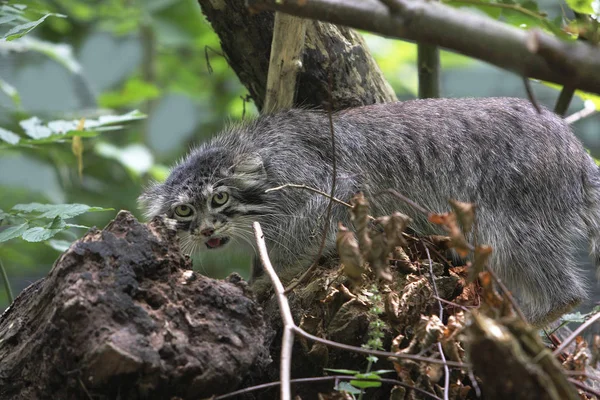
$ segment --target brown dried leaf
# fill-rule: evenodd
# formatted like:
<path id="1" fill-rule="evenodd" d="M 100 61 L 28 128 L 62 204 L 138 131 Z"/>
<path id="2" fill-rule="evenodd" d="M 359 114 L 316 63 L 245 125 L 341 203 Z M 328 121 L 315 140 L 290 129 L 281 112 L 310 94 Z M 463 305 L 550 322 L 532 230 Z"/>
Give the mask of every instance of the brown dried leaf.
<path id="1" fill-rule="evenodd" d="M 593 368 L 597 368 L 597 365 L 600 358 L 600 335 L 596 334 L 593 338 L 593 341 L 591 350 L 592 358 L 590 362 L 590 364 Z"/>
<path id="2" fill-rule="evenodd" d="M 359 248 L 358 243 L 353 233 L 350 231 L 340 223 L 338 225 L 338 230 L 336 240 L 336 245 L 340 260 L 344 267 L 344 274 L 354 281 L 360 281 L 365 270 L 362 265 L 363 263 Z"/>
<path id="3" fill-rule="evenodd" d="M 394 247 L 401 246 L 406 247 L 407 244 L 402 234 L 407 227 L 412 221 L 410 217 L 398 212 L 394 212 L 391 216 L 387 217 L 380 222 L 383 227 L 389 248 L 388 253 L 392 251 Z"/>
<path id="4" fill-rule="evenodd" d="M 456 215 L 457 219 L 463 228 L 463 231 L 466 233 L 470 232 L 473 227 L 475 220 L 475 213 L 476 205 L 473 203 L 469 203 L 461 202 L 451 199 L 450 198 L 449 202 L 455 215 Z"/>
<path id="5" fill-rule="evenodd" d="M 475 248 L 474 253 L 474 259 L 469 269 L 468 282 L 473 282 L 481 272 L 483 272 L 486 264 L 493 251 L 491 246 L 485 245 L 480 245 Z"/>
<path id="6" fill-rule="evenodd" d="M 402 247 L 395 247 L 392 253 L 392 258 L 396 267 L 398 271 L 404 273 L 404 274 L 415 273 L 417 272 L 417 268 L 412 262 Z"/>
<path id="7" fill-rule="evenodd" d="M 356 230 L 360 250 L 363 255 L 369 253 L 371 248 L 371 244 L 368 225 L 369 225 L 369 203 L 361 191 L 351 199 L 350 203 L 353 207 L 351 214 L 351 219 Z"/>
<path id="8" fill-rule="evenodd" d="M 380 226 L 375 226 L 374 229 L 370 229 L 369 236 L 371 243 L 371 247 L 369 252 L 365 256 L 371 268 L 378 279 L 383 279 L 389 282 L 392 282 L 392 277 L 387 260 L 389 254 L 386 236 Z"/>
<path id="9" fill-rule="evenodd" d="M 479 281 L 481 285 L 482 289 L 482 299 L 490 308 L 500 310 L 503 306 L 504 300 L 496 291 L 493 284 L 493 280 L 489 272 L 483 272 L 479 274 Z"/>
<path id="10" fill-rule="evenodd" d="M 428 217 L 429 221 L 438 225 L 442 225 L 449 234 L 451 242 L 451 247 L 454 248 L 458 255 L 464 258 L 470 253 L 470 245 L 466 240 L 458 224 L 455 213 L 446 213 L 444 214 L 430 214 Z"/>

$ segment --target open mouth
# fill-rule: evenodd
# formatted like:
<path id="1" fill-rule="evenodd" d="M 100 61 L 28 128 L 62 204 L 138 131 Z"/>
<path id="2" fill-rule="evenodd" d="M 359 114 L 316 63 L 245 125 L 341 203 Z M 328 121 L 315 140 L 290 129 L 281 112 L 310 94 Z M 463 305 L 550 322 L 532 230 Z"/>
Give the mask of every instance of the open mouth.
<path id="1" fill-rule="evenodd" d="M 215 249 L 221 247 L 227 243 L 231 240 L 227 237 L 215 237 L 217 238 L 212 238 L 206 241 L 205 243 L 208 249 Z"/>

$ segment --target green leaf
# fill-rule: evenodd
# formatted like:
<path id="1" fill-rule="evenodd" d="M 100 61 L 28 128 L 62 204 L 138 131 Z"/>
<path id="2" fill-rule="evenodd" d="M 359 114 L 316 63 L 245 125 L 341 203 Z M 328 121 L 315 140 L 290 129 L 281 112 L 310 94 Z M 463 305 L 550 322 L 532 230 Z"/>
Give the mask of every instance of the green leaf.
<path id="1" fill-rule="evenodd" d="M 369 381 L 351 380 L 349 383 L 355 387 L 363 389 L 377 387 L 381 387 L 381 382 L 371 381 Z"/>
<path id="2" fill-rule="evenodd" d="M 17 211 L 32 214 L 41 214 L 36 216 L 36 218 L 54 218 L 59 217 L 64 219 L 68 219 L 87 212 L 96 212 L 114 210 L 111 208 L 91 207 L 83 204 L 50 204 L 31 203 L 27 204 L 18 204 L 13 207 L 11 211 Z"/>
<path id="3" fill-rule="evenodd" d="M 137 104 L 158 97 L 162 91 L 155 85 L 136 78 L 127 81 L 123 89 L 104 93 L 99 96 L 99 102 L 100 106 L 108 108 L 117 108 L 129 105 Z"/>
<path id="4" fill-rule="evenodd" d="M 2 128 L 0 128 L 0 140 L 2 140 L 12 145 L 15 145 L 19 143 L 20 139 L 20 137 L 16 134 L 12 132 Z"/>
<path id="5" fill-rule="evenodd" d="M 47 18 L 51 16 L 66 18 L 64 15 L 55 13 L 49 13 L 44 15 L 40 18 L 38 20 L 25 23 L 14 27 L 5 34 L 3 36 L 0 40 L 7 41 L 11 41 L 21 37 L 33 30 Z"/>
<path id="6" fill-rule="evenodd" d="M 123 115 L 118 115 L 102 116 L 96 120 L 92 119 L 84 120 L 83 125 L 83 130 L 78 130 L 81 120 L 57 120 L 51 121 L 45 124 L 36 116 L 20 121 L 20 125 L 31 139 L 20 140 L 18 143 L 11 145 L 21 145 L 21 146 L 51 143 L 63 140 L 74 136 L 91 137 L 98 135 L 100 131 L 105 131 L 121 129 L 123 125 L 115 125 L 119 123 L 133 121 L 145 118 L 146 115 L 136 110 Z"/>
<path id="7" fill-rule="evenodd" d="M 342 374 L 351 375 L 355 375 L 360 373 L 360 371 L 344 369 L 334 369 L 324 368 L 325 371 Z"/>
<path id="8" fill-rule="evenodd" d="M 593 5 L 594 0 L 566 0 L 566 2 L 571 9 L 576 12 L 584 14 L 592 15 L 594 14 L 594 10 Z"/>
<path id="9" fill-rule="evenodd" d="M 26 222 L 20 225 L 8 227 L 8 228 L 1 231 L 0 232 L 0 242 L 4 242 L 20 236 L 29 228 L 29 224 L 30 223 Z"/>
<path id="10" fill-rule="evenodd" d="M 341 391 L 346 392 L 352 394 L 358 394 L 362 393 L 362 391 L 353 386 L 348 382 L 343 381 L 338 383 L 336 387 L 334 389 L 338 391 Z"/>
<path id="11" fill-rule="evenodd" d="M 27 241 L 32 242 L 40 242 L 49 239 L 66 228 L 65 222 L 58 215 L 49 224 L 43 227 L 34 227 L 27 230 L 22 234 L 22 238 Z"/>
<path id="12" fill-rule="evenodd" d="M 382 382 L 372 381 L 367 381 L 351 380 L 350 383 L 354 386 L 358 388 L 362 388 L 362 389 L 374 387 L 380 387 Z M 360 373 L 355 375 L 355 378 L 369 379 L 374 380 L 379 380 L 382 378 L 378 374 L 371 372 L 369 373 Z"/>

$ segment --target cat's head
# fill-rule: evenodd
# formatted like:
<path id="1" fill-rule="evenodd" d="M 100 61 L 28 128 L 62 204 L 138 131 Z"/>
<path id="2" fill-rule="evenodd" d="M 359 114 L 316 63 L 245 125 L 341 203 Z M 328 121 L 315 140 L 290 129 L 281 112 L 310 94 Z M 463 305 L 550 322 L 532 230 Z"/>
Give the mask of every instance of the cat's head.
<path id="1" fill-rule="evenodd" d="M 216 148 L 208 146 L 196 150 L 174 168 L 165 182 L 150 185 L 138 200 L 147 217 L 151 218 L 157 215 L 164 215 L 177 221 L 177 229 L 183 252 L 190 254 L 198 252 L 225 248 L 233 242 L 240 241 L 252 242 L 252 222 L 259 216 L 269 213 L 270 207 L 266 203 L 265 191 L 268 187 L 262 158 L 256 153 L 245 153 L 236 155 L 221 146 Z"/>

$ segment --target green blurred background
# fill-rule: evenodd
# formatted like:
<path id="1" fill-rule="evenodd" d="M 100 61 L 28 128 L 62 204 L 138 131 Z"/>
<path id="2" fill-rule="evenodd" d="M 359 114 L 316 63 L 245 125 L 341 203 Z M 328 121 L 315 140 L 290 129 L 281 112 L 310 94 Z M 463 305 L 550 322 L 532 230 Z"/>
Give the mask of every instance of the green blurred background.
<path id="1" fill-rule="evenodd" d="M 78 203 L 115 209 L 115 211 L 84 214 L 73 221 L 80 225 L 104 227 L 120 209 L 129 210 L 141 218 L 135 199 L 150 179 L 164 179 L 170 166 L 193 146 L 215 134 L 227 123 L 257 115 L 253 103 L 244 101 L 247 93 L 220 53 L 219 41 L 204 18 L 197 3 L 193 0 L 105 1 L 54 0 L 26 3 L 29 17 L 34 20 L 47 11 L 63 14 L 67 18 L 49 17 L 32 32 L 18 40 L 0 43 L 0 82 L 16 90 L 17 96 L 6 90 L 0 93 L 0 127 L 17 131 L 19 121 L 35 115 L 46 121 L 58 119 L 76 119 L 139 109 L 148 115 L 148 119 L 126 124 L 125 128 L 84 140 L 83 178 L 78 177 L 77 160 L 69 142 L 26 148 L 0 149 L 0 209 L 6 210 L 19 203 Z M 521 78 L 488 65 L 452 53 L 442 53 L 442 92 L 444 97 L 515 96 L 526 97 Z M 30 243 L 18 238 L 0 244 L 0 257 L 6 269 L 15 294 L 47 273 L 65 245 L 84 234 L 86 230 L 74 228 L 59 234 L 54 242 Z M 416 48 L 413 44 L 366 35 L 369 47 L 400 99 L 415 99 L 417 88 Z M 197 260 L 195 266 L 204 274 L 222 278 L 234 270 L 247 275 L 250 258 L 239 253 Z M 600 117 L 596 115 L 575 124 L 574 129 L 594 155 L 600 153 L 599 129 Z M 553 107 L 558 95 L 558 90 L 533 82 L 535 96 L 540 103 Z M 563 11 L 558 1 L 539 4 L 550 15 L 560 15 Z M 583 109 L 583 101 L 576 96 L 568 113 Z M 7 306 L 6 294 L 0 288 L 0 310 Z"/>

